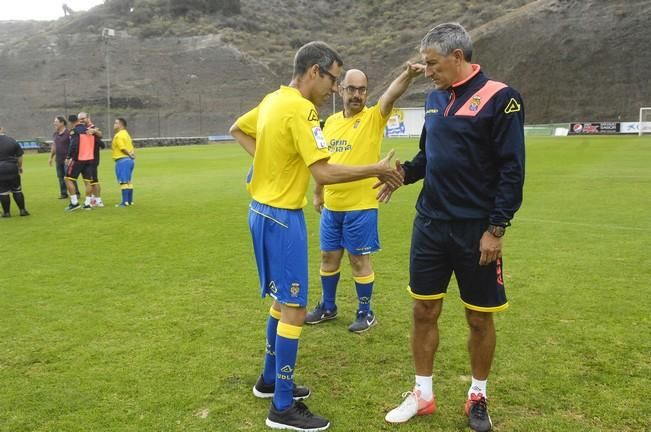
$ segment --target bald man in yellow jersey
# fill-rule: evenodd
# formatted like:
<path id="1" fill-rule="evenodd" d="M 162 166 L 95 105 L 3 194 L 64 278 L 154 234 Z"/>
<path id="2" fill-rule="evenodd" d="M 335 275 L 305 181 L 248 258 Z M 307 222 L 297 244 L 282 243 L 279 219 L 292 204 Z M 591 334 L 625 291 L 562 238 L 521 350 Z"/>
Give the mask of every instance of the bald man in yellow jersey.
<path id="1" fill-rule="evenodd" d="M 375 276 L 369 255 L 380 249 L 378 234 L 378 203 L 373 179 L 365 179 L 356 182 L 328 185 L 317 184 L 314 196 L 315 209 L 321 214 L 320 228 L 321 262 L 320 270 L 323 293 L 321 300 L 314 309 L 306 315 L 306 324 L 317 324 L 337 317 L 336 291 L 340 276 L 341 263 L 345 249 L 347 250 L 358 299 L 356 318 L 348 328 L 351 332 L 360 333 L 367 331 L 377 323 L 370 304 Z M 379 99 L 377 104 L 370 107 L 366 106 L 368 94 L 368 78 L 362 70 L 352 69 L 347 71 L 338 91 L 344 103 L 344 109 L 328 118 L 324 126 L 324 133 L 333 162 L 353 166 L 376 162 L 380 157 L 380 150 L 386 124 L 395 102 L 407 89 L 413 78 L 423 74 L 423 65 L 407 63 L 405 69 L 390 85 Z"/>
<path id="2" fill-rule="evenodd" d="M 294 60 L 294 74 L 289 85 L 267 95 L 257 107 L 237 119 L 230 132 L 246 151 L 254 156 L 248 189 L 252 197 L 249 212 L 249 223 L 263 297 L 269 295 L 274 299 L 267 322 L 267 342 L 263 373 L 253 388 L 255 397 L 273 398 L 266 423 L 271 428 L 304 431 L 323 431 L 331 424 L 326 418 L 311 413 L 305 404 L 298 400 L 308 398 L 310 392 L 307 388 L 294 385 L 293 378 L 299 340 L 306 313 L 308 286 L 308 273 L 307 232 L 302 208 L 308 203 L 305 196 L 311 174 L 321 184 L 331 184 L 377 177 L 398 187 L 402 182 L 402 176 L 388 164 L 393 152 L 377 163 L 363 166 L 346 166 L 329 163 L 330 154 L 319 124 L 317 109 L 337 88 L 337 80 L 343 64 L 340 56 L 324 42 L 310 42 L 299 49 Z"/>

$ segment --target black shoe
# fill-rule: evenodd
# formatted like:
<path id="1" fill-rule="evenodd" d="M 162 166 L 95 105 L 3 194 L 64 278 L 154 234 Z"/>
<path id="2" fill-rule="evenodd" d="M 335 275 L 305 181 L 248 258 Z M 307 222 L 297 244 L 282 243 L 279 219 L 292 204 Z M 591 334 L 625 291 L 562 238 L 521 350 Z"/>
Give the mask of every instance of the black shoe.
<path id="1" fill-rule="evenodd" d="M 63 195 L 63 194 L 59 196 L 58 199 L 68 199 L 68 195 Z"/>
<path id="2" fill-rule="evenodd" d="M 302 402 L 296 401 L 290 407 L 283 411 L 277 411 L 272 402 L 268 417 L 266 420 L 266 425 L 273 429 L 288 429 L 300 431 L 318 432 L 326 430 L 330 424 L 328 420 L 320 416 L 311 413 L 306 405 Z"/>
<path id="3" fill-rule="evenodd" d="M 489 432 L 492 428 L 492 422 L 488 412 L 487 403 L 485 397 L 480 394 L 478 395 L 472 394 L 472 397 L 466 401 L 465 411 L 468 416 L 470 429 L 476 432 Z"/>
<path id="4" fill-rule="evenodd" d="M 26 210 L 28 209 L 21 209 L 20 212 L 20 216 L 28 216 L 31 214 Z"/>
<path id="5" fill-rule="evenodd" d="M 78 204 L 74 204 L 70 203 L 67 207 L 64 208 L 64 211 L 69 212 L 77 210 L 81 208 L 81 205 L 77 203 Z"/>
<path id="6" fill-rule="evenodd" d="M 357 311 L 356 319 L 348 328 L 349 331 L 357 333 L 362 333 L 368 330 L 377 324 L 377 321 L 373 312 L 371 311 L 367 312 L 361 311 Z"/>
<path id="7" fill-rule="evenodd" d="M 337 315 L 337 310 L 336 305 L 333 310 L 329 310 L 324 307 L 322 303 L 318 303 L 316 307 L 311 311 L 306 314 L 305 323 L 312 325 L 320 323 L 329 320 L 335 319 Z"/>
<path id="8" fill-rule="evenodd" d="M 253 393 L 255 397 L 262 398 L 271 398 L 274 396 L 275 388 L 275 383 L 269 384 L 264 383 L 263 377 L 261 374 L 253 388 Z M 298 386 L 295 384 L 293 384 L 293 400 L 302 400 L 308 398 L 312 392 L 306 387 L 302 386 Z"/>
<path id="9" fill-rule="evenodd" d="M 1 217 L 3 218 L 7 218 L 11 216 L 9 212 L 4 212 Z"/>

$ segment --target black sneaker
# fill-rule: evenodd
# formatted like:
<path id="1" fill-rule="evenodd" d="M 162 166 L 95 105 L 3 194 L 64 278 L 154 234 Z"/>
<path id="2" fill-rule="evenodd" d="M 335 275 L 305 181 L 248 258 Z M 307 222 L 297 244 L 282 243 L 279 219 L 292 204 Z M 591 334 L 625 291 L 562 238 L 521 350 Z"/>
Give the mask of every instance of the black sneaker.
<path id="1" fill-rule="evenodd" d="M 317 324 L 329 320 L 336 318 L 337 314 L 337 309 L 336 307 L 332 310 L 325 309 L 322 303 L 318 303 L 316 307 L 311 311 L 307 313 L 305 320 L 305 324 Z"/>
<path id="2" fill-rule="evenodd" d="M 372 311 L 367 312 L 363 311 L 357 311 L 357 316 L 355 320 L 348 328 L 349 331 L 357 333 L 362 333 L 369 330 L 369 329 L 377 324 L 377 321 Z"/>
<path id="3" fill-rule="evenodd" d="M 1 217 L 4 218 L 12 217 L 10 216 L 12 215 L 8 212 L 4 212 Z"/>
<path id="4" fill-rule="evenodd" d="M 267 417 L 265 424 L 273 429 L 289 429 L 299 431 L 317 432 L 327 430 L 330 424 L 328 420 L 320 416 L 311 413 L 308 408 L 303 402 L 295 401 L 290 407 L 283 411 L 277 411 L 272 402 L 268 417 Z"/>
<path id="5" fill-rule="evenodd" d="M 68 199 L 68 195 L 66 195 L 68 194 L 64 195 L 63 194 L 59 196 L 58 199 Z"/>
<path id="6" fill-rule="evenodd" d="M 64 211 L 69 212 L 77 210 L 81 208 L 80 204 L 79 203 L 75 204 L 70 203 L 67 207 L 64 208 Z"/>
<path id="7" fill-rule="evenodd" d="M 28 216 L 31 214 L 25 209 L 21 209 L 20 212 L 20 216 Z"/>
<path id="8" fill-rule="evenodd" d="M 469 419 L 469 425 L 470 429 L 476 432 L 489 432 L 492 428 L 492 422 L 488 413 L 487 402 L 485 398 L 482 394 L 476 394 L 472 393 L 470 399 L 467 400 L 465 406 L 465 412 Z"/>
<path id="9" fill-rule="evenodd" d="M 262 398 L 271 398 L 274 396 L 275 388 L 275 383 L 270 384 L 266 384 L 263 379 L 261 374 L 253 388 L 253 393 L 255 397 Z M 297 386 L 294 382 L 293 387 L 293 400 L 302 400 L 308 398 L 312 392 L 307 387 L 301 386 Z"/>

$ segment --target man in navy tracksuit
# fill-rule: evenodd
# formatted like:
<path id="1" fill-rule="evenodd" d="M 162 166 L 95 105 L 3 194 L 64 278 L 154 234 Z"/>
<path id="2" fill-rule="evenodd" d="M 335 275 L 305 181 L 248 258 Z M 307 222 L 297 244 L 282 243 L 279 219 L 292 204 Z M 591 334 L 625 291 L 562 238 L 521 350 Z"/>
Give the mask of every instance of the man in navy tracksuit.
<path id="1" fill-rule="evenodd" d="M 502 239 L 511 220 L 521 204 L 524 178 L 524 107 L 520 94 L 505 84 L 488 79 L 476 64 L 471 63 L 472 43 L 466 30 L 456 22 L 433 27 L 421 42 L 421 55 L 426 64 L 425 76 L 433 80 L 435 90 L 429 94 L 425 107 L 425 123 L 420 142 L 420 151 L 412 160 L 401 165 L 407 185 L 423 178 L 423 188 L 416 204 L 417 214 L 414 222 L 410 255 L 410 276 L 409 291 L 414 301 L 413 314 L 412 352 L 416 371 L 416 384 L 402 404 L 387 414 L 386 421 L 401 424 L 416 415 L 432 414 L 436 409 L 432 381 L 433 361 L 438 345 L 438 320 L 452 272 L 456 276 L 470 331 L 468 345 L 472 375 L 472 379 L 465 408 L 471 430 L 488 432 L 492 426 L 486 403 L 486 384 L 496 344 L 496 337 L 492 314 L 508 307 L 502 275 Z M 388 201 L 392 192 L 386 185 L 380 192 L 380 199 Z"/>

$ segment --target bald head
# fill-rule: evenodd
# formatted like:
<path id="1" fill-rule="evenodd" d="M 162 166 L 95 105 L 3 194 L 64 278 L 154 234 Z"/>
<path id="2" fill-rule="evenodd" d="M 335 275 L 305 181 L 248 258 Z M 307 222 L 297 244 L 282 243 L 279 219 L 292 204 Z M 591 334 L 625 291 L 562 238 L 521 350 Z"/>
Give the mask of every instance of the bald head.
<path id="1" fill-rule="evenodd" d="M 345 87 L 348 85 L 352 85 L 353 86 L 358 87 L 362 86 L 367 87 L 368 83 L 368 79 L 366 74 L 362 71 L 358 69 L 350 69 L 345 73 L 344 78 L 342 82 L 342 86 Z"/>
<path id="2" fill-rule="evenodd" d="M 350 69 L 345 74 L 340 87 L 340 95 L 342 98 L 344 106 L 344 115 L 347 117 L 353 116 L 362 111 L 366 105 L 368 80 L 367 75 L 362 71 L 358 69 Z"/>

